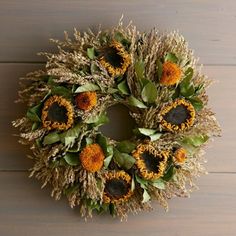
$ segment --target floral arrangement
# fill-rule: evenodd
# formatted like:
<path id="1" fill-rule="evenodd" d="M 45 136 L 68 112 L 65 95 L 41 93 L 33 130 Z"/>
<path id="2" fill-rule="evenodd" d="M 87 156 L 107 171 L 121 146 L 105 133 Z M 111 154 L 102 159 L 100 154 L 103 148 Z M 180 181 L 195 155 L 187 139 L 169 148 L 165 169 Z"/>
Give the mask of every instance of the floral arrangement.
<path id="1" fill-rule="evenodd" d="M 204 165 L 203 148 L 212 137 L 220 135 L 220 128 L 211 109 L 207 106 L 208 100 L 206 89 L 211 82 L 206 76 L 201 73 L 201 69 L 183 37 L 177 32 L 162 34 L 155 29 L 147 33 L 139 33 L 131 23 L 125 27 L 122 22 L 110 30 L 99 30 L 96 34 L 91 31 L 81 33 L 75 30 L 73 41 L 66 32 L 64 41 L 52 40 L 58 47 L 58 53 L 41 53 L 47 60 L 45 69 L 29 73 L 21 82 L 21 89 L 19 93 L 19 102 L 27 103 L 28 109 L 24 117 L 13 122 L 14 126 L 20 129 L 20 143 L 28 145 L 32 151 L 34 164 L 30 171 L 30 176 L 34 176 L 42 182 L 44 186 L 48 185 L 52 188 L 51 196 L 58 200 L 63 196 L 67 197 L 70 206 L 79 208 L 82 217 L 92 216 L 93 210 L 99 213 L 107 212 L 122 219 L 126 218 L 128 213 L 138 213 L 139 211 L 152 209 L 151 202 L 156 199 L 167 211 L 169 199 L 175 196 L 182 197 L 188 197 L 190 192 L 197 187 L 193 182 L 199 175 L 206 172 Z M 100 130 L 101 126 L 109 122 L 106 110 L 117 103 L 128 107 L 130 116 L 135 120 L 136 127 L 133 131 L 133 136 L 128 140 L 117 141 L 105 136 Z"/>

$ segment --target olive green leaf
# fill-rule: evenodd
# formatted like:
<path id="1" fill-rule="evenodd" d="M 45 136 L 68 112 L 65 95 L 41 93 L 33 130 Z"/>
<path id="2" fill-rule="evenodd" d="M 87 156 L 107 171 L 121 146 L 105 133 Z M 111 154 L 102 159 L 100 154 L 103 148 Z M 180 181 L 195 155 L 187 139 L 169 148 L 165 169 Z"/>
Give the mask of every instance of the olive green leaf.
<path id="1" fill-rule="evenodd" d="M 158 180 L 153 180 L 151 183 L 151 185 L 159 189 L 160 189 L 164 190 L 165 188 L 165 182 L 161 179 L 156 179 Z"/>
<path id="2" fill-rule="evenodd" d="M 203 107 L 204 106 L 202 101 L 197 97 L 191 97 L 193 98 L 188 98 L 188 99 L 194 107 L 196 110 L 196 111 L 200 111 Z"/>
<path id="3" fill-rule="evenodd" d="M 146 189 L 148 184 L 148 180 L 143 179 L 141 178 L 136 174 L 135 173 L 135 178 L 138 183 L 139 183 L 141 188 Z"/>
<path id="4" fill-rule="evenodd" d="M 154 83 L 150 81 L 143 87 L 141 94 L 141 96 L 144 102 L 150 103 L 154 103 L 157 97 L 158 91 L 157 93 L 157 89 Z"/>
<path id="5" fill-rule="evenodd" d="M 75 166 L 79 164 L 80 160 L 79 162 L 79 155 L 74 153 L 66 153 L 64 157 L 63 157 L 67 164 L 72 165 L 70 166 Z"/>
<path id="6" fill-rule="evenodd" d="M 145 67 L 144 62 L 142 60 L 138 60 L 137 62 L 136 60 L 134 67 L 137 78 L 141 81 L 144 77 Z"/>
<path id="7" fill-rule="evenodd" d="M 51 90 L 52 95 L 57 95 L 65 97 L 71 97 L 72 93 L 70 92 L 72 91 L 62 86 L 54 86 L 56 87 L 52 87 Z"/>
<path id="8" fill-rule="evenodd" d="M 116 147 L 120 152 L 126 153 L 130 153 L 135 149 L 136 145 L 130 141 L 129 140 L 126 140 L 119 142 Z"/>
<path id="9" fill-rule="evenodd" d="M 117 85 L 119 86 L 117 86 L 120 92 L 125 95 L 129 95 L 130 94 L 128 86 L 126 82 L 126 80 L 123 80 L 122 82 Z"/>
<path id="10" fill-rule="evenodd" d="M 159 139 L 162 135 L 161 133 L 156 133 L 152 135 L 149 135 L 151 141 L 155 141 Z"/>
<path id="11" fill-rule="evenodd" d="M 85 84 L 81 86 L 78 87 L 75 91 L 75 93 L 79 93 L 89 91 L 95 91 L 100 89 L 98 85 L 92 83 L 89 83 Z"/>
<path id="12" fill-rule="evenodd" d="M 122 153 L 120 152 L 116 149 L 114 149 L 114 160 L 118 165 L 120 167 L 124 168 L 128 170 L 129 169 L 134 165 L 135 161 L 134 157 L 133 157 L 130 155 L 126 153 Z"/>
<path id="13" fill-rule="evenodd" d="M 133 96 L 131 95 L 128 99 L 129 104 L 136 107 L 141 108 L 147 108 L 147 106 L 143 103 Z"/>
<path id="14" fill-rule="evenodd" d="M 175 169 L 173 164 L 170 164 L 166 170 L 164 176 L 162 178 L 163 180 L 168 181 L 172 178 L 175 173 Z"/>
<path id="15" fill-rule="evenodd" d="M 87 48 L 87 55 L 90 59 L 94 59 L 95 57 L 95 51 L 94 47 L 90 47 L 92 48 Z"/>
<path id="16" fill-rule="evenodd" d="M 182 143 L 194 146 L 194 147 L 198 147 L 202 145 L 203 144 L 208 141 L 209 137 L 206 135 L 197 135 L 193 136 L 186 137 L 180 141 L 182 142 Z"/>
<path id="17" fill-rule="evenodd" d="M 157 71 L 158 79 L 160 80 L 162 75 L 163 65 L 161 61 L 161 60 L 158 59 L 157 62 Z"/>
<path id="18" fill-rule="evenodd" d="M 44 137 L 43 141 L 43 145 L 49 145 L 57 142 L 60 141 L 60 136 L 57 131 L 55 131 L 53 132 L 48 134 Z"/>
<path id="19" fill-rule="evenodd" d="M 60 138 L 61 142 L 65 143 L 66 146 L 72 146 L 74 144 L 76 137 L 77 139 L 81 131 L 81 124 L 77 124 L 77 125 L 61 134 L 60 133 Z"/>
<path id="20" fill-rule="evenodd" d="M 143 189 L 143 196 L 142 203 L 144 203 L 148 202 L 151 198 L 149 194 L 146 189 Z"/>
<path id="21" fill-rule="evenodd" d="M 37 122 L 41 122 L 40 116 L 41 118 L 41 112 L 42 104 L 39 104 L 33 107 L 29 108 L 26 114 L 27 118 L 28 118 L 32 121 Z"/>
<path id="22" fill-rule="evenodd" d="M 165 57 L 164 58 L 165 61 L 169 61 L 173 63 L 177 63 L 178 61 L 178 60 L 177 56 L 173 53 L 166 53 Z"/>
<path id="23" fill-rule="evenodd" d="M 139 133 L 144 135 L 147 136 L 153 135 L 156 131 L 155 129 L 141 128 L 136 129 L 140 132 Z"/>
<path id="24" fill-rule="evenodd" d="M 135 180 L 133 175 L 131 183 L 131 191 L 134 191 L 135 189 Z"/>
<path id="25" fill-rule="evenodd" d="M 89 117 L 85 122 L 85 123 L 90 124 L 92 124 L 93 127 L 99 126 L 109 122 L 109 118 L 107 117 L 106 112 L 104 112 L 100 114 L 95 116 Z"/>

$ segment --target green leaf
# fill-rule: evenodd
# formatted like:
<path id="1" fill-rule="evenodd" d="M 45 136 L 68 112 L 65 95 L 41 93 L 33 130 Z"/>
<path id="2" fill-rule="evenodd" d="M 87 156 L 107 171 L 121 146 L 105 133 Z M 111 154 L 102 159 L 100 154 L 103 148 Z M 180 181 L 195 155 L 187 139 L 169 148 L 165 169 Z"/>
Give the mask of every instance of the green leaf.
<path id="1" fill-rule="evenodd" d="M 93 143 L 93 139 L 89 137 L 86 137 L 85 141 L 86 139 L 86 144 L 88 145 Z"/>
<path id="2" fill-rule="evenodd" d="M 141 108 L 147 108 L 147 106 L 143 103 L 133 96 L 131 95 L 128 100 L 129 104 L 136 107 Z"/>
<path id="3" fill-rule="evenodd" d="M 141 81 L 144 77 L 145 67 L 145 65 L 143 61 L 141 60 L 137 60 L 139 61 L 136 61 L 134 66 L 137 78 Z"/>
<path id="4" fill-rule="evenodd" d="M 202 101 L 197 97 L 195 97 L 187 99 L 189 100 L 196 110 L 196 111 L 200 111 L 203 107 L 204 106 Z"/>
<path id="5" fill-rule="evenodd" d="M 26 114 L 27 118 L 28 118 L 32 121 L 37 122 L 41 122 L 40 115 L 41 117 L 41 112 L 42 104 L 39 104 L 33 107 L 29 108 Z"/>
<path id="6" fill-rule="evenodd" d="M 187 86 L 183 85 L 180 85 L 180 94 L 184 96 L 185 97 L 192 97 L 190 96 L 194 95 L 195 91 L 195 89 L 193 85 L 185 85 Z"/>
<path id="7" fill-rule="evenodd" d="M 140 128 L 136 129 L 140 132 L 138 133 L 144 134 L 142 135 L 148 136 L 152 135 L 157 131 L 154 129 Z"/>
<path id="8" fill-rule="evenodd" d="M 71 97 L 72 93 L 71 95 L 71 90 L 68 89 L 62 86 L 56 86 L 51 88 L 51 92 L 53 95 L 57 95 L 67 97 Z"/>
<path id="9" fill-rule="evenodd" d="M 99 71 L 99 69 L 97 65 L 93 62 L 92 61 L 90 68 L 91 74 L 93 74 Z"/>
<path id="10" fill-rule="evenodd" d="M 107 156 L 104 160 L 104 167 L 107 168 L 108 168 L 109 165 L 113 157 L 113 147 L 110 145 L 108 145 L 107 148 Z"/>
<path id="11" fill-rule="evenodd" d="M 94 47 L 90 48 L 87 48 L 87 55 L 90 59 L 94 59 L 95 57 L 95 51 Z"/>
<path id="12" fill-rule="evenodd" d="M 114 160 L 118 165 L 120 167 L 124 168 L 128 170 L 129 169 L 134 165 L 135 161 L 134 157 L 133 157 L 130 155 L 126 153 L 122 153 L 120 152 L 116 149 L 114 149 Z"/>
<path id="13" fill-rule="evenodd" d="M 185 144 L 191 145 L 195 147 L 199 147 L 200 146 L 206 142 L 208 141 L 209 137 L 206 135 L 196 135 L 194 136 L 186 137 L 180 141 L 183 142 Z"/>
<path id="14" fill-rule="evenodd" d="M 112 203 L 109 204 L 109 208 L 110 216 L 111 214 L 114 218 L 116 212 L 115 207 L 116 206 Z"/>
<path id="15" fill-rule="evenodd" d="M 150 103 L 154 103 L 157 97 L 157 93 L 158 94 L 156 86 L 150 81 L 143 87 L 141 94 L 141 96 L 144 102 Z"/>
<path id="16" fill-rule="evenodd" d="M 37 129 L 39 129 L 37 128 L 41 125 L 40 124 L 39 122 L 34 122 L 32 125 L 32 126 L 31 130 L 34 131 Z"/>
<path id="17" fill-rule="evenodd" d="M 102 125 L 109 122 L 109 118 L 107 116 L 105 112 L 102 113 L 96 116 L 93 116 L 86 120 L 85 123 L 90 124 L 94 125 L 93 126 L 93 127 Z"/>
<path id="18" fill-rule="evenodd" d="M 80 86 L 76 89 L 75 93 L 79 93 L 89 91 L 95 91 L 100 89 L 98 85 L 92 83 L 89 83 L 85 84 L 81 86 Z"/>
<path id="19" fill-rule="evenodd" d="M 108 144 L 107 143 L 107 139 L 104 135 L 100 134 L 99 133 L 96 137 L 96 142 L 100 145 L 103 150 L 106 156 L 108 153 L 107 148 Z"/>
<path id="20" fill-rule="evenodd" d="M 202 92 L 204 88 L 204 84 L 200 84 L 196 87 L 195 88 L 195 94 L 197 95 L 202 93 L 200 92 Z"/>
<path id="21" fill-rule="evenodd" d="M 165 56 L 164 60 L 167 61 L 169 61 L 173 63 L 177 63 L 178 61 L 178 60 L 177 56 L 173 53 L 167 53 Z"/>
<path id="22" fill-rule="evenodd" d="M 57 142 L 60 141 L 60 136 L 57 131 L 50 133 L 44 137 L 43 144 L 44 145 L 49 145 Z"/>
<path id="23" fill-rule="evenodd" d="M 149 135 L 151 141 L 155 141 L 159 139 L 160 138 L 162 134 L 160 133 L 156 133 L 152 135 Z"/>
<path id="24" fill-rule="evenodd" d="M 61 142 L 65 143 L 66 146 L 71 146 L 73 145 L 76 138 L 78 138 L 79 135 L 81 130 L 81 124 L 77 124 L 77 125 L 61 134 L 60 133 L 60 138 Z"/>
<path id="25" fill-rule="evenodd" d="M 191 84 L 191 80 L 193 76 L 194 71 L 193 70 L 190 66 L 186 71 L 185 74 L 185 76 L 181 83 L 179 85 L 180 90 L 180 94 L 184 96 L 185 97 L 189 97 L 193 95 L 195 93 L 195 89 L 193 85 Z"/>
<path id="26" fill-rule="evenodd" d="M 112 159 L 113 155 L 111 155 L 107 157 L 104 159 L 104 165 L 105 169 L 107 169 Z"/>
<path id="27" fill-rule="evenodd" d="M 131 191 L 134 191 L 135 189 L 135 180 L 133 175 L 131 185 Z"/>
<path id="28" fill-rule="evenodd" d="M 79 164 L 80 160 L 79 162 L 79 155 L 74 153 L 65 153 L 67 154 L 63 157 L 67 164 L 72 165 L 70 166 L 75 166 Z"/>
<path id="29" fill-rule="evenodd" d="M 135 178 L 138 183 L 139 183 L 141 188 L 146 189 L 148 184 L 148 181 L 141 178 L 137 175 L 135 173 Z"/>
<path id="30" fill-rule="evenodd" d="M 144 203 L 148 202 L 151 198 L 149 194 L 146 189 L 143 189 L 143 196 L 142 203 Z"/>
<path id="31" fill-rule="evenodd" d="M 126 80 L 123 80 L 122 82 L 117 85 L 119 86 L 117 86 L 120 92 L 125 95 L 129 95 L 130 94 L 129 89 L 127 85 L 127 84 Z"/>
<path id="32" fill-rule="evenodd" d="M 161 61 L 161 60 L 158 59 L 157 62 L 157 71 L 158 79 L 160 80 L 162 75 L 163 65 Z"/>
<path id="33" fill-rule="evenodd" d="M 153 181 L 152 182 L 151 184 L 155 187 L 159 189 L 160 189 L 164 190 L 165 188 L 165 183 L 162 179 L 158 179 Z"/>
<path id="34" fill-rule="evenodd" d="M 163 180 L 168 181 L 172 178 L 175 173 L 175 169 L 173 164 L 171 164 L 167 169 L 163 177 L 162 178 Z"/>
<path id="35" fill-rule="evenodd" d="M 124 140 L 126 141 L 122 141 L 117 144 L 116 148 L 121 152 L 126 153 L 130 153 L 135 149 L 136 145 L 130 141 L 128 140 Z"/>

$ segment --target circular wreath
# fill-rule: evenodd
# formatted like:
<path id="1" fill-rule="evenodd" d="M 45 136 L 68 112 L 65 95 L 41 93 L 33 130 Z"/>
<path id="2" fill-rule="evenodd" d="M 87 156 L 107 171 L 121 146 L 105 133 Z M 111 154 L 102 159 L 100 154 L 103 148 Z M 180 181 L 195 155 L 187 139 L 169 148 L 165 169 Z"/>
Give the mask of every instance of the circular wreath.
<path id="1" fill-rule="evenodd" d="M 14 126 L 20 128 L 20 143 L 29 145 L 33 153 L 34 164 L 30 174 L 43 182 L 43 186 L 50 185 L 52 189 L 51 195 L 56 199 L 60 199 L 62 195 L 66 196 L 71 207 L 78 206 L 82 217 L 92 216 L 92 211 L 103 212 L 109 212 L 114 216 L 126 218 L 129 212 L 136 213 L 142 210 L 151 210 L 151 200 L 156 199 L 167 211 L 168 207 L 167 200 L 175 196 L 186 197 L 196 186 L 193 182 L 196 177 L 206 172 L 203 166 L 204 161 L 202 149 L 210 138 L 220 135 L 220 128 L 211 109 L 207 107 L 208 98 L 206 94 L 206 89 L 211 82 L 206 76 L 202 74 L 197 62 L 183 37 L 177 32 L 162 34 L 154 29 L 147 33 L 140 33 L 130 24 L 124 28 L 121 21 L 117 26 L 110 30 L 100 31 L 95 34 L 89 31 L 82 34 L 75 30 L 73 41 L 66 32 L 65 41 L 52 40 L 58 47 L 58 53 L 40 53 L 47 58 L 45 69 L 28 74 L 21 84 L 22 88 L 19 94 L 19 101 L 26 103 L 29 108 L 24 117 L 13 122 Z M 129 110 L 129 114 L 134 120 L 136 126 L 130 139 L 119 141 L 105 136 L 99 128 L 109 121 L 106 112 L 108 108 L 117 104 L 125 105 Z"/>

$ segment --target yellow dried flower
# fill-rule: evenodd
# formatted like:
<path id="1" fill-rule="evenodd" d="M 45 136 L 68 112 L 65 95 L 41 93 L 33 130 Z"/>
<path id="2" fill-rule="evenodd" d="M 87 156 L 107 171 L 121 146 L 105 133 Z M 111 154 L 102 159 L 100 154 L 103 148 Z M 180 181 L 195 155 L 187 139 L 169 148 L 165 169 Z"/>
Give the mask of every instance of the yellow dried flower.
<path id="1" fill-rule="evenodd" d="M 49 130 L 53 129 L 64 130 L 68 129 L 69 128 L 73 125 L 74 120 L 73 116 L 74 116 L 73 106 L 72 106 L 71 102 L 61 96 L 55 96 L 57 95 L 53 96 L 52 95 L 49 99 L 48 98 L 44 104 L 42 111 L 42 116 L 41 116 L 43 127 Z"/>
<path id="2" fill-rule="evenodd" d="M 172 132 L 176 132 L 180 130 L 183 131 L 188 129 L 193 126 L 195 119 L 195 110 L 192 104 L 184 99 L 176 99 L 175 101 L 171 102 L 163 107 L 160 112 L 160 122 L 162 127 L 167 130 Z"/>
<path id="3" fill-rule="evenodd" d="M 133 193 L 131 190 L 131 178 L 129 174 L 128 174 L 124 171 L 118 171 L 116 172 L 109 172 L 105 174 L 105 179 L 106 179 L 104 192 L 103 197 L 104 204 L 105 203 L 111 203 L 118 204 L 126 201 L 130 198 Z"/>
<path id="4" fill-rule="evenodd" d="M 167 151 L 159 151 L 149 144 L 140 144 L 132 154 L 133 156 L 136 160 L 136 165 L 138 169 L 141 176 L 145 179 L 151 179 L 149 180 L 157 179 L 163 176 L 165 171 L 169 154 L 169 152 Z"/>
<path id="5" fill-rule="evenodd" d="M 114 77 L 116 76 L 123 75 L 126 71 L 131 62 L 131 57 L 120 43 L 116 41 L 113 41 L 110 45 L 102 50 L 102 55 L 100 58 L 100 62 L 103 67 L 108 71 L 110 75 Z"/>

